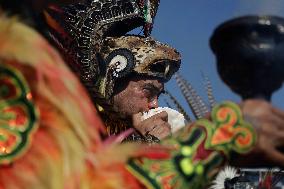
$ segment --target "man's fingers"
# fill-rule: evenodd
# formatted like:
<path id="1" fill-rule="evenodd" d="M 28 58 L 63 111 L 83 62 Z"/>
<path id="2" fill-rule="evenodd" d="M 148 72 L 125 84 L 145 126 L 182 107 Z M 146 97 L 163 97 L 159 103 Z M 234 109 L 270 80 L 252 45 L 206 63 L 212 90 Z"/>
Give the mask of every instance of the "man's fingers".
<path id="1" fill-rule="evenodd" d="M 251 123 L 252 123 L 255 128 L 263 130 L 268 130 L 278 132 L 276 133 L 284 131 L 284 119 L 274 114 L 270 114 L 264 117 L 265 116 L 263 116 L 258 119 L 255 118 L 250 120 L 246 119 Z"/>
<path id="2" fill-rule="evenodd" d="M 284 121 L 284 111 L 280 110 L 276 108 L 272 107 L 271 110 L 272 108 L 272 113 L 273 113 L 279 117 L 279 118 L 283 120 L 281 121 Z"/>
<path id="3" fill-rule="evenodd" d="M 159 125 L 159 126 L 154 127 L 152 131 L 148 133 L 155 136 L 159 138 L 160 139 L 162 139 L 170 135 L 171 133 L 171 129 L 169 124 L 164 122 L 164 123 Z"/>
<path id="4" fill-rule="evenodd" d="M 134 129 L 135 128 L 138 131 L 143 135 L 147 134 L 147 133 L 155 136 L 159 138 L 159 139 L 163 138 L 167 136 L 171 133 L 171 129 L 170 126 L 167 121 L 168 121 L 168 116 L 167 112 L 163 111 L 145 120 L 142 119 L 143 114 L 142 113 L 136 114 L 132 116 Z"/>
<path id="5" fill-rule="evenodd" d="M 270 127 L 274 126 L 273 125 L 280 131 L 278 132 L 284 131 L 284 119 L 278 116 L 273 116 L 272 120 L 273 119 L 272 121 L 271 119 L 271 123 Z"/>
<path id="6" fill-rule="evenodd" d="M 168 121 L 168 113 L 165 111 L 163 111 L 155 115 L 156 119 L 160 119 L 159 118 L 166 122 Z"/>
<path id="7" fill-rule="evenodd" d="M 160 119 L 156 119 L 158 120 L 155 120 L 152 122 L 151 123 L 152 126 L 148 128 L 152 128 L 151 132 L 152 131 L 156 131 L 157 132 L 159 130 L 169 130 L 171 129 L 170 125 L 166 122 Z"/>
<path id="8" fill-rule="evenodd" d="M 274 139 L 275 137 L 274 141 L 274 145 L 278 147 L 284 148 L 284 131 L 278 131 L 278 132 L 274 134 Z"/>
<path id="9" fill-rule="evenodd" d="M 148 120 L 146 121 L 152 122 L 156 120 L 162 120 L 166 122 L 168 121 L 168 115 L 166 111 L 162 111 L 162 112 L 156 114 L 146 119 L 145 121 Z"/>

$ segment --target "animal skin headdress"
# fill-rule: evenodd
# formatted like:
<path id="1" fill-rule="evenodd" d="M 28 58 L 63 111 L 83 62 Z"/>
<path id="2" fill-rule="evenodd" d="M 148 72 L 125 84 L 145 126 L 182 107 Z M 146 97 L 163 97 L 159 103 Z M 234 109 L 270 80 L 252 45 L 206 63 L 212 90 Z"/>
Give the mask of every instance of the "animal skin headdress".
<path id="1" fill-rule="evenodd" d="M 167 80 L 179 69 L 180 63 L 180 55 L 176 50 L 149 37 L 152 29 L 153 21 L 159 5 L 159 0 L 89 0 L 85 2 L 74 4 L 62 7 L 55 6 L 51 6 L 46 10 L 45 14 L 52 38 L 64 52 L 66 60 L 74 71 L 79 75 L 81 80 L 89 91 L 94 101 L 97 103 L 99 99 L 109 99 L 113 93 L 113 87 L 118 78 L 124 77 L 131 73 L 134 73 L 157 77 Z M 144 36 L 127 36 L 126 33 L 143 25 Z"/>

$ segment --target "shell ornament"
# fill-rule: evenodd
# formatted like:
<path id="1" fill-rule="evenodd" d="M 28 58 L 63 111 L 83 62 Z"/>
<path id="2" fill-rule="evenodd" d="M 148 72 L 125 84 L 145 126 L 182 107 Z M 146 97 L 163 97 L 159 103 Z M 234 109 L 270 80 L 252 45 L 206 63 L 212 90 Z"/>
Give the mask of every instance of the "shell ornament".
<path id="1" fill-rule="evenodd" d="M 127 49 L 117 49 L 110 53 L 108 57 L 106 59 L 106 63 L 108 68 L 107 72 L 111 74 L 113 77 L 118 78 L 124 77 L 126 75 L 132 71 L 134 67 L 134 57 L 131 51 Z"/>

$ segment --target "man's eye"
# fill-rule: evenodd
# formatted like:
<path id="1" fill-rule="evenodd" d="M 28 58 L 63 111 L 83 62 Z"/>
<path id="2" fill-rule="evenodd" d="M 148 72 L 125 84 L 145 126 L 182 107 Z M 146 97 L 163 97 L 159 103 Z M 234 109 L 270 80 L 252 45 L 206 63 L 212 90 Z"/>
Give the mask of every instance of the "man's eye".
<path id="1" fill-rule="evenodd" d="M 149 89 L 148 88 L 144 88 L 143 91 L 146 97 L 153 97 L 154 96 L 153 92 Z"/>

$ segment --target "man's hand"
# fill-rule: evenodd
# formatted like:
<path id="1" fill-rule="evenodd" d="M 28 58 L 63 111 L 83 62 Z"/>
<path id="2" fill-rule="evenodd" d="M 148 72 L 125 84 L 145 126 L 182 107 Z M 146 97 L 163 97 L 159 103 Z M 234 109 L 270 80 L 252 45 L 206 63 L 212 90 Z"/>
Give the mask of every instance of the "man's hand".
<path id="1" fill-rule="evenodd" d="M 265 165 L 275 165 L 284 167 L 284 151 L 280 151 L 284 149 L 284 112 L 280 110 L 275 108 L 269 103 L 265 101 L 261 100 L 246 100 L 241 105 L 242 110 L 245 120 L 251 123 L 254 127 L 257 133 L 257 143 L 253 151 L 244 157 L 236 158 L 242 161 L 231 162 L 233 163 L 240 164 L 245 166 L 256 165 L 254 166 Z"/>
<path id="2" fill-rule="evenodd" d="M 168 122 L 168 116 L 167 112 L 163 111 L 149 118 L 142 121 L 142 113 L 140 113 L 133 115 L 133 127 L 137 130 L 144 136 L 145 136 L 148 134 L 150 134 L 158 138 L 158 139 L 162 139 L 170 135 L 171 133 L 171 128 Z"/>

